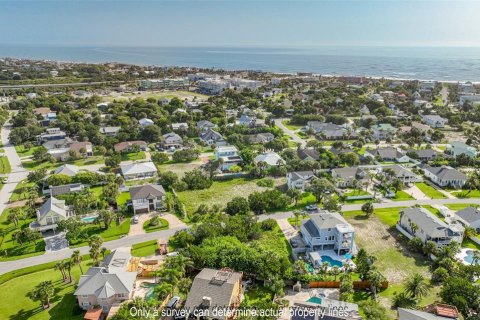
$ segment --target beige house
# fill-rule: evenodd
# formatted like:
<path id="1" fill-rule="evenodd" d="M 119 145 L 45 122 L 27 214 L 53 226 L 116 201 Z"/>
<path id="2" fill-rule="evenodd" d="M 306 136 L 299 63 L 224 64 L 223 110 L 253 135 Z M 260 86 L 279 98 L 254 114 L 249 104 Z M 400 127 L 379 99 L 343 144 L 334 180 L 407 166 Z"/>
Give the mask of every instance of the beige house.
<path id="1" fill-rule="evenodd" d="M 34 230 L 44 232 L 50 230 L 55 230 L 57 227 L 58 222 L 59 222 L 75 215 L 73 207 L 65 205 L 65 200 L 59 200 L 54 197 L 50 197 L 41 207 L 37 212 L 37 220 L 30 224 L 30 228 Z"/>
<path id="2" fill-rule="evenodd" d="M 108 313 L 112 305 L 131 299 L 135 288 L 135 283 L 137 272 L 127 272 L 131 257 L 129 248 L 118 248 L 106 257 L 103 261 L 100 267 L 91 267 L 86 274 L 80 277 L 77 289 L 74 294 L 78 301 L 80 307 L 85 310 L 89 310 L 99 305 L 102 309 L 103 313 Z"/>

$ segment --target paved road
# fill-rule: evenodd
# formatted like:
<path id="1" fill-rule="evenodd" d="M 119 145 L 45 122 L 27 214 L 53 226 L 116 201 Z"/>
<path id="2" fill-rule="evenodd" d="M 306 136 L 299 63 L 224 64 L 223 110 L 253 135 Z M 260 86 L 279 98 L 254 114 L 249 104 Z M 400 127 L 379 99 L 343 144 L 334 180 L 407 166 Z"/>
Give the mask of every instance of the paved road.
<path id="1" fill-rule="evenodd" d="M 83 247 L 75 248 L 70 248 L 58 251 L 19 260 L 4 262 L 0 262 L 0 275 L 15 270 L 27 267 L 46 263 L 68 258 L 70 257 L 74 250 L 80 250 L 81 254 L 88 254 L 89 250 L 88 245 Z M 174 228 L 150 233 L 126 237 L 104 243 L 103 246 L 110 250 L 122 247 L 129 247 L 136 243 L 159 239 L 167 239 L 173 235 L 179 230 L 185 229 L 185 227 L 177 227 L 179 228 Z"/>
<path id="2" fill-rule="evenodd" d="M 7 121 L 1 129 L 1 139 L 5 152 L 5 156 L 7 156 L 11 166 L 11 173 L 7 175 L 7 182 L 0 191 L 0 216 L 7 206 L 10 198 L 14 190 L 18 183 L 26 178 L 29 172 L 23 167 L 20 159 L 14 147 L 9 140 L 9 136 L 11 129 L 11 124 Z"/>
<path id="3" fill-rule="evenodd" d="M 46 84 L 38 84 L 6 85 L 0 85 L 0 89 L 7 89 L 26 88 L 35 88 L 56 87 L 60 87 L 81 86 L 86 86 L 99 85 L 113 83 L 118 83 L 118 81 L 104 81 L 102 82 L 88 82 L 68 83 Z"/>
<path id="4" fill-rule="evenodd" d="M 286 119 L 275 119 L 275 124 L 285 133 L 290 136 L 292 140 L 301 144 L 302 148 L 305 148 L 306 146 L 306 141 L 297 136 L 294 132 L 286 127 L 282 122 L 282 121 Z"/>

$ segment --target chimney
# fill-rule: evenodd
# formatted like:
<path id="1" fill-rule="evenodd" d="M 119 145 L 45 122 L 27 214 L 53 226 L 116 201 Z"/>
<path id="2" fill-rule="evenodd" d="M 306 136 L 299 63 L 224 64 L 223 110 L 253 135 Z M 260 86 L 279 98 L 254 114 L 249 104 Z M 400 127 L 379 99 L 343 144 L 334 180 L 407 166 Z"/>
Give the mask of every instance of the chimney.
<path id="1" fill-rule="evenodd" d="M 202 299 L 202 304 L 203 306 L 207 306 L 210 307 L 212 302 L 211 299 L 211 297 L 204 296 Z"/>

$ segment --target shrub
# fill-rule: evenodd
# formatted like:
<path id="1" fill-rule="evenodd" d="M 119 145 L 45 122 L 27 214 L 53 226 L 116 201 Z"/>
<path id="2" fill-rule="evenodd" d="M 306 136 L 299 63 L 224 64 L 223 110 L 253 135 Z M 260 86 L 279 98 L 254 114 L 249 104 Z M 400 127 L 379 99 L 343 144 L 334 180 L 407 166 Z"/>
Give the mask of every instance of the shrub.
<path id="1" fill-rule="evenodd" d="M 438 267 L 432 274 L 431 281 L 434 283 L 442 283 L 449 275 L 448 271 L 444 268 L 442 267 Z"/>
<path id="2" fill-rule="evenodd" d="M 274 185 L 274 180 L 272 179 L 262 179 L 258 181 L 257 182 L 256 184 L 261 187 L 273 187 Z"/>
<path id="3" fill-rule="evenodd" d="M 270 231 L 274 229 L 277 225 L 277 224 L 276 220 L 269 218 L 271 219 L 267 219 L 261 222 L 260 226 L 262 230 L 266 231 Z"/>

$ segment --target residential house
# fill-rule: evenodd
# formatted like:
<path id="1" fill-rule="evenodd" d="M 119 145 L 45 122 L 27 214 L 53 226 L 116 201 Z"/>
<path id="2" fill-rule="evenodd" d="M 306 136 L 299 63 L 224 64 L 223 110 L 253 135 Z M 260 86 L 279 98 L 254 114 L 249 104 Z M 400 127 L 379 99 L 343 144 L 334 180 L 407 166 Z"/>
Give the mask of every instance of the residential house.
<path id="1" fill-rule="evenodd" d="M 470 227 L 480 232 L 480 210 L 477 208 L 470 206 L 466 208 L 456 212 L 456 216 L 457 220 L 465 226 Z"/>
<path id="2" fill-rule="evenodd" d="M 467 180 L 467 176 L 463 173 L 451 167 L 447 166 L 436 167 L 432 167 L 426 164 L 419 167 L 424 171 L 425 176 L 440 187 L 445 187 L 462 188 L 466 184 Z"/>
<path id="3" fill-rule="evenodd" d="M 146 185 L 136 186 L 130 188 L 130 192 L 134 214 L 141 213 L 147 213 L 151 211 L 162 210 L 164 209 L 164 204 L 166 197 L 166 193 L 164 189 L 161 185 L 148 184 Z"/>
<path id="4" fill-rule="evenodd" d="M 422 116 L 422 121 L 424 122 L 428 125 L 433 128 L 444 128 L 446 123 L 448 123 L 448 119 L 442 117 L 438 115 L 433 115 L 426 115 Z"/>
<path id="5" fill-rule="evenodd" d="M 412 158 L 417 159 L 423 162 L 427 162 L 432 160 L 436 158 L 438 154 L 435 150 L 431 149 L 421 149 L 419 150 L 415 149 L 411 149 L 407 151 L 407 155 L 408 154 L 412 155 Z"/>
<path id="6" fill-rule="evenodd" d="M 257 155 L 254 159 L 254 163 L 257 164 L 260 162 L 265 162 L 269 166 L 276 166 L 283 165 L 287 162 L 283 159 L 275 152 L 268 152 L 266 153 Z"/>
<path id="7" fill-rule="evenodd" d="M 211 122 L 207 120 L 201 120 L 196 123 L 196 128 L 202 132 L 203 132 L 209 129 L 213 129 L 216 128 L 216 125 Z"/>
<path id="8" fill-rule="evenodd" d="M 84 190 L 85 186 L 81 183 L 75 183 L 73 184 L 62 185 L 54 186 L 50 186 L 48 190 L 49 193 L 51 197 L 54 197 L 60 195 L 72 193 L 77 192 L 81 192 Z"/>
<path id="9" fill-rule="evenodd" d="M 326 123 L 318 121 L 308 121 L 306 128 L 308 130 L 312 130 L 316 134 L 325 139 L 330 140 L 348 139 L 355 138 L 356 134 L 351 128 L 346 125 L 339 125 L 332 123 Z"/>
<path id="10" fill-rule="evenodd" d="M 224 319 L 234 319 L 235 314 L 234 310 L 239 307 L 242 299 L 242 278 L 243 274 L 227 268 L 219 270 L 205 268 L 195 277 L 186 300 L 184 308 L 193 314 L 193 313 L 201 311 L 205 314 L 211 314 L 207 318 Z M 232 313 L 218 313 L 214 316 L 214 309 L 219 307 L 219 310 L 228 310 Z"/>
<path id="11" fill-rule="evenodd" d="M 154 121 L 150 119 L 146 118 L 143 118 L 139 120 L 139 125 L 143 128 L 154 124 Z"/>
<path id="12" fill-rule="evenodd" d="M 397 129 L 390 124 L 388 123 L 381 123 L 383 124 L 378 124 L 371 127 L 371 128 L 373 139 L 378 140 L 386 140 L 387 138 L 391 138 L 395 136 L 397 131 Z"/>
<path id="13" fill-rule="evenodd" d="M 177 148 L 175 149 L 181 148 L 183 144 L 183 139 L 176 133 L 172 132 L 163 135 L 163 140 L 162 145 L 166 148 Z"/>
<path id="14" fill-rule="evenodd" d="M 405 163 L 410 161 L 411 159 L 407 155 L 400 151 L 396 148 L 392 147 L 387 147 L 381 148 L 379 147 L 375 149 L 366 149 L 364 155 L 376 159 L 380 159 L 380 161 L 387 162 L 392 162 Z"/>
<path id="15" fill-rule="evenodd" d="M 264 144 L 269 142 L 273 140 L 275 137 L 272 133 L 266 132 L 268 133 L 261 133 L 248 135 L 246 136 L 250 143 L 257 144 Z"/>
<path id="16" fill-rule="evenodd" d="M 203 141 L 208 145 L 224 146 L 228 143 L 226 141 L 221 134 L 216 131 L 212 129 L 207 129 L 206 131 L 200 134 L 199 138 Z"/>
<path id="17" fill-rule="evenodd" d="M 177 131 L 186 131 L 188 128 L 188 124 L 186 123 L 172 123 L 171 128 L 172 126 L 172 130 Z"/>
<path id="18" fill-rule="evenodd" d="M 121 129 L 121 127 L 109 126 L 104 126 L 106 127 L 102 127 L 99 129 L 100 133 L 106 136 L 113 137 L 117 136 Z"/>
<path id="19" fill-rule="evenodd" d="M 243 160 L 242 159 L 239 155 L 238 153 L 238 149 L 234 146 L 220 146 L 216 148 L 215 153 L 215 159 L 217 160 L 221 160 L 220 168 L 222 171 L 229 170 L 232 166 L 236 166 L 240 164 Z"/>
<path id="20" fill-rule="evenodd" d="M 446 145 L 446 151 L 453 155 L 455 157 L 459 156 L 459 155 L 463 154 L 469 157 L 474 158 L 476 157 L 478 153 L 475 147 L 470 146 L 465 143 L 459 141 L 455 141 Z"/>
<path id="21" fill-rule="evenodd" d="M 315 176 L 313 171 L 298 171 L 294 172 L 291 172 L 287 173 L 287 185 L 289 189 L 298 189 L 304 191 L 306 190 L 310 183 L 314 178 Z"/>
<path id="22" fill-rule="evenodd" d="M 314 149 L 309 148 L 305 148 L 303 149 L 298 149 L 297 152 L 298 157 L 302 160 L 307 160 L 318 161 L 320 158 L 320 153 Z"/>
<path id="23" fill-rule="evenodd" d="M 242 114 L 237 123 L 239 125 L 247 126 L 248 127 L 253 126 L 255 119 L 255 117 L 250 116 L 246 114 Z"/>
<path id="24" fill-rule="evenodd" d="M 69 149 L 74 151 L 78 153 L 80 155 L 82 155 L 86 157 L 92 157 L 93 155 L 93 144 L 87 141 L 83 141 L 81 142 L 72 142 L 74 143 L 70 144 Z"/>
<path id="25" fill-rule="evenodd" d="M 130 152 L 134 150 L 134 146 L 138 146 L 139 150 L 145 151 L 147 149 L 148 145 L 145 141 L 137 140 L 139 141 L 127 141 L 118 143 L 114 145 L 114 148 L 115 152 L 126 153 Z"/>
<path id="26" fill-rule="evenodd" d="M 126 180 L 141 179 L 145 179 L 157 176 L 157 169 L 154 163 L 150 161 L 145 162 L 140 162 L 128 164 L 120 164 L 120 168 L 125 179 Z"/>
<path id="27" fill-rule="evenodd" d="M 334 320 L 359 320 L 363 319 L 359 312 L 358 304 L 322 297 L 313 296 L 316 298 L 315 302 L 301 301 L 295 301 L 291 309 L 292 313 L 290 320 L 313 320 L 317 319 Z"/>
<path id="28" fill-rule="evenodd" d="M 64 164 L 56 169 L 54 172 L 54 174 L 61 174 L 66 175 L 72 177 L 76 175 L 80 170 L 81 169 L 77 166 L 69 164 Z"/>
<path id="29" fill-rule="evenodd" d="M 425 308 L 425 311 L 401 308 L 398 308 L 398 320 L 459 320 L 459 313 L 456 307 L 448 305 L 442 304 L 437 304 L 430 307 Z"/>
<path id="30" fill-rule="evenodd" d="M 335 181 L 335 186 L 339 188 L 356 187 L 360 187 L 364 185 L 364 184 L 368 182 L 370 176 L 368 172 L 364 169 L 357 167 L 347 167 L 343 168 L 334 168 L 331 172 L 332 176 Z"/>
<path id="31" fill-rule="evenodd" d="M 58 222 L 59 222 L 75 215 L 73 206 L 69 206 L 65 205 L 65 200 L 61 200 L 51 197 L 36 211 L 37 220 L 30 224 L 30 228 L 34 230 L 43 232 L 51 230 L 56 230 Z"/>
<path id="32" fill-rule="evenodd" d="M 464 227 L 456 223 L 448 224 L 426 209 L 422 207 L 411 207 L 402 210 L 400 213 L 400 219 L 397 224 L 397 229 L 402 233 L 409 238 L 418 237 L 425 243 L 428 241 L 432 241 L 439 246 L 447 245 L 454 241 L 460 244 L 462 243 L 464 234 Z"/>
<path id="33" fill-rule="evenodd" d="M 353 254 L 356 249 L 354 241 L 355 230 L 339 213 L 324 211 L 319 214 L 311 214 L 309 219 L 303 222 L 300 228 L 300 231 L 303 239 L 310 252 L 332 250 L 338 255 Z M 311 262 L 314 263 L 314 267 L 318 267 L 323 262 L 315 260 Z"/>
<path id="34" fill-rule="evenodd" d="M 47 128 L 45 132 L 37 136 L 37 140 L 39 143 L 43 143 L 49 141 L 53 141 L 65 139 L 67 137 L 66 133 L 58 128 Z"/>
<path id="35" fill-rule="evenodd" d="M 84 310 L 88 310 L 97 306 L 101 307 L 103 313 L 108 313 L 112 305 L 121 303 L 132 298 L 135 287 L 137 272 L 131 272 L 127 271 L 131 259 L 130 248 L 118 248 L 110 254 L 106 256 L 102 263 L 99 267 L 91 267 L 85 274 L 80 276 L 77 289 L 74 293 L 77 299 L 79 306 Z"/>
<path id="36" fill-rule="evenodd" d="M 422 181 L 422 178 L 418 176 L 406 168 L 400 165 L 396 165 L 383 166 L 382 169 L 383 174 L 387 171 L 392 171 L 394 175 L 394 179 L 399 179 L 403 184 L 407 184 L 411 183 L 420 182 Z"/>

